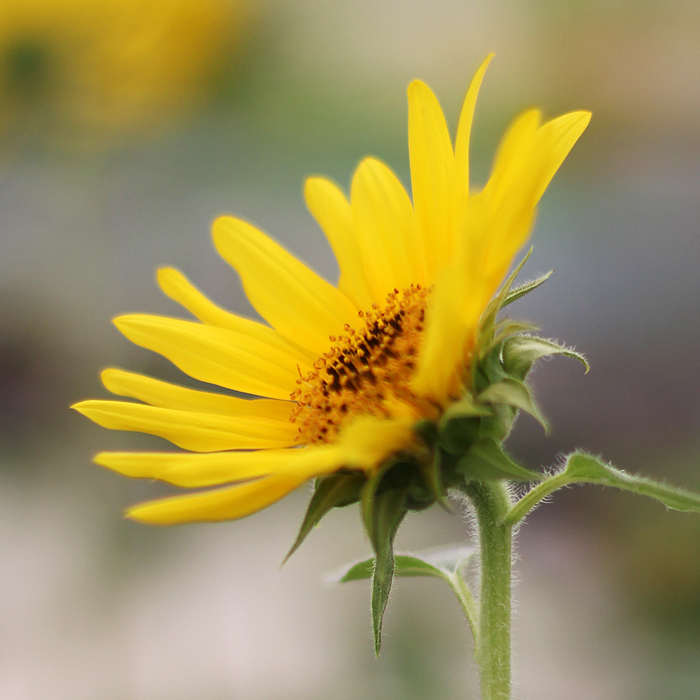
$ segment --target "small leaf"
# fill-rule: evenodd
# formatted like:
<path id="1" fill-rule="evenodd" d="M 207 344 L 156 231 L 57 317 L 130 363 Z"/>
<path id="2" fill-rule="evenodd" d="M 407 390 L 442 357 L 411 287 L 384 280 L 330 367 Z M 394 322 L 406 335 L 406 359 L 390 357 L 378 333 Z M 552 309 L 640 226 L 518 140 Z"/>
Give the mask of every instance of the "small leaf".
<path id="1" fill-rule="evenodd" d="M 375 559 L 373 557 L 368 559 L 361 561 L 344 568 L 335 574 L 331 574 L 328 578 L 329 582 L 334 583 L 341 583 L 369 579 L 373 576 Z"/>
<path id="2" fill-rule="evenodd" d="M 457 469 L 469 479 L 491 480 L 502 479 L 525 481 L 540 481 L 542 476 L 519 465 L 511 460 L 503 450 L 493 439 L 481 439 L 472 446 L 468 453 L 461 458 L 457 464 Z"/>
<path id="3" fill-rule="evenodd" d="M 475 392 L 478 394 L 490 385 L 500 382 L 507 376 L 501 361 L 501 346 L 493 346 L 487 354 L 481 357 L 475 366 L 476 370 L 474 386 Z"/>
<path id="4" fill-rule="evenodd" d="M 517 276 L 532 253 L 532 246 L 527 253 L 513 271 L 504 283 L 496 296 L 492 299 L 482 315 L 480 326 L 482 335 L 488 341 L 492 340 L 495 321 L 497 316 L 503 306 L 506 299 Z"/>
<path id="5" fill-rule="evenodd" d="M 500 444 L 507 438 L 511 431 L 515 418 L 518 409 L 508 405 L 502 404 L 494 404 L 492 407 L 494 412 L 494 416 L 482 417 L 478 436 L 482 438 L 489 438 Z"/>
<path id="6" fill-rule="evenodd" d="M 444 423 L 455 418 L 459 418 L 478 417 L 491 415 L 492 411 L 490 407 L 476 402 L 473 394 L 466 392 L 459 401 L 452 404 L 447 408 L 442 417 L 438 426 L 439 432 L 444 427 Z"/>
<path id="7" fill-rule="evenodd" d="M 445 449 L 454 454 L 460 454 L 466 452 L 478 437 L 481 417 L 492 415 L 493 411 L 489 406 L 477 403 L 471 393 L 465 393 L 462 398 L 447 409 L 441 418 L 438 425 L 438 433 L 441 442 Z"/>
<path id="8" fill-rule="evenodd" d="M 581 362 L 588 373 L 589 365 L 583 355 L 554 341 L 541 338 L 534 336 L 523 335 L 512 337 L 505 341 L 502 353 L 504 369 L 507 373 L 523 380 L 536 361 L 547 356 L 556 355 L 561 355 L 575 359 Z"/>
<path id="9" fill-rule="evenodd" d="M 446 547 L 413 554 L 395 554 L 394 577 L 416 577 L 425 576 L 439 578 L 444 580 L 464 567 L 477 551 L 475 547 L 459 545 Z M 338 572 L 328 577 L 329 582 L 336 583 L 342 583 L 359 580 L 366 580 L 371 578 L 374 570 L 374 557 L 345 567 Z"/>
<path id="10" fill-rule="evenodd" d="M 469 451 L 472 446 L 479 436 L 481 421 L 479 418 L 456 417 L 444 422 L 440 435 L 441 439 L 441 443 L 447 451 L 453 454 L 463 454 Z"/>
<path id="11" fill-rule="evenodd" d="M 474 636 L 475 646 L 478 650 L 479 627 L 478 622 L 478 610 L 472 593 L 462 575 L 462 571 L 477 551 L 475 547 L 458 545 L 439 548 L 416 554 L 395 555 L 394 575 L 400 577 L 415 577 L 424 576 L 438 578 L 447 582 L 457 597 Z M 345 567 L 335 574 L 329 577 L 330 581 L 336 583 L 367 579 L 373 576 L 375 560 L 371 558 Z"/>
<path id="12" fill-rule="evenodd" d="M 498 323 L 494 330 L 495 334 L 492 347 L 496 347 L 506 339 L 515 335 L 539 331 L 539 327 L 527 322 L 513 321 L 509 319 L 505 319 Z"/>
<path id="13" fill-rule="evenodd" d="M 392 584 L 394 573 L 394 567 L 393 542 L 398 528 L 406 513 L 406 489 L 395 488 L 380 493 L 376 493 L 373 500 L 372 531 L 368 532 L 375 554 L 375 565 L 372 578 L 372 592 L 371 607 L 375 652 L 378 657 L 381 647 L 381 634 L 383 618 Z"/>
<path id="14" fill-rule="evenodd" d="M 532 291 L 548 280 L 553 273 L 551 269 L 550 271 L 529 282 L 523 284 L 509 291 L 504 300 L 501 308 L 507 306 L 518 299 Z"/>
<path id="15" fill-rule="evenodd" d="M 548 424 L 535 403 L 527 386 L 520 381 L 511 377 L 507 377 L 495 384 L 489 386 L 479 394 L 478 399 L 486 403 L 497 404 L 505 404 L 521 410 L 533 416 L 542 425 L 546 433 L 548 430 Z"/>
<path id="16" fill-rule="evenodd" d="M 575 452 L 567 457 L 565 468 L 550 476 L 531 490 L 513 506 L 504 519 L 505 524 L 513 525 L 522 519 L 540 502 L 550 494 L 562 487 L 576 483 L 589 483 L 618 488 L 654 498 L 673 510 L 700 512 L 700 495 L 679 488 L 668 486 L 645 477 L 631 475 L 616 469 L 596 458 L 581 452 Z"/>
<path id="17" fill-rule="evenodd" d="M 283 565 L 289 559 L 302 543 L 313 528 L 322 518 L 326 513 L 334 507 L 342 507 L 358 500 L 365 480 L 364 476 L 359 474 L 339 474 L 317 479 L 315 489 L 296 539 L 284 560 Z"/>
<path id="18" fill-rule="evenodd" d="M 654 498 L 660 501 L 669 508 L 676 510 L 700 512 L 700 495 L 675 487 L 671 487 L 648 478 L 628 474 L 584 453 L 575 453 L 569 457 L 564 474 L 573 481 L 594 483 L 611 486 Z"/>
<path id="19" fill-rule="evenodd" d="M 449 545 L 427 550 L 410 555 L 421 560 L 427 564 L 448 574 L 454 574 L 461 570 L 477 552 L 477 548 L 471 545 L 458 545 Z"/>

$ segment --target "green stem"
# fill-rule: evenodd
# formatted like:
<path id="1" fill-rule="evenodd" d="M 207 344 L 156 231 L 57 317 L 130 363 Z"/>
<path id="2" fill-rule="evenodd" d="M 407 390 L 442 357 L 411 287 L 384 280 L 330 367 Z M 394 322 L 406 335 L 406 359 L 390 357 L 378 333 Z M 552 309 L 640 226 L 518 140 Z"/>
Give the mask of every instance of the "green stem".
<path id="1" fill-rule="evenodd" d="M 478 523 L 480 542 L 480 556 L 479 635 L 477 657 L 481 681 L 482 700 L 510 700 L 511 618 L 511 588 L 512 526 L 502 523 L 511 506 L 511 499 L 507 486 L 501 481 L 490 482 L 474 482 L 467 487 L 467 492 L 475 509 Z"/>
<path id="2" fill-rule="evenodd" d="M 471 630 L 474 642 L 474 649 L 475 659 L 478 654 L 479 644 L 478 608 L 471 591 L 458 569 L 454 574 L 447 574 L 446 578 L 456 594 Z"/>

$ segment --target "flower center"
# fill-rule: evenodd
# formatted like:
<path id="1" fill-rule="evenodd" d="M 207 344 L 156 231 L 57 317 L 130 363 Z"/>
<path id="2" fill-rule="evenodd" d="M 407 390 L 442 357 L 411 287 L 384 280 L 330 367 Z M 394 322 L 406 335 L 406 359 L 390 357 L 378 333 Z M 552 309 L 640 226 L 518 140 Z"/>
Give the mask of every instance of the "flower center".
<path id="1" fill-rule="evenodd" d="M 417 401 L 409 387 L 423 333 L 427 290 L 416 284 L 400 292 L 396 290 L 389 294 L 384 310 L 375 304 L 370 312 L 358 312 L 365 326 L 359 331 L 345 325 L 346 335 L 329 337 L 333 347 L 314 363 L 314 371 L 296 381 L 299 386 L 290 396 L 297 404 L 290 420 L 298 425 L 297 443 L 304 444 L 334 441 L 340 429 L 350 418 L 359 414 L 390 418 L 410 411 L 415 413 Z"/>

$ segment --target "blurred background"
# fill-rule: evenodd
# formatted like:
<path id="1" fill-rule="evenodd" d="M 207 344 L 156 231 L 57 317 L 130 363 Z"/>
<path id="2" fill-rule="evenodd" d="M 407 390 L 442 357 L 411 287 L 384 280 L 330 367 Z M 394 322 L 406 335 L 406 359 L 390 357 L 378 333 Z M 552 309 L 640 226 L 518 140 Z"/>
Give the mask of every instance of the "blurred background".
<path id="1" fill-rule="evenodd" d="M 324 573 L 370 552 L 354 508 L 331 513 L 284 568 L 279 570 L 309 497 L 304 489 L 272 508 L 241 522 L 157 529 L 122 520 L 123 508 L 163 490 L 105 472 L 89 462 L 98 449 L 161 448 L 159 439 L 104 431 L 66 408 L 77 399 L 107 397 L 97 378 L 102 367 L 117 366 L 183 382 L 168 362 L 123 340 L 109 320 L 121 312 L 182 313 L 155 288 L 154 271 L 161 264 L 176 265 L 223 307 L 252 314 L 236 276 L 212 250 L 209 228 L 217 214 L 234 213 L 257 223 L 331 280 L 338 273 L 329 248 L 303 204 L 301 189 L 306 174 L 325 173 L 345 186 L 362 155 L 377 154 L 409 184 L 405 87 L 419 76 L 436 90 L 453 131 L 466 86 L 487 52 L 496 51 L 478 104 L 472 149 L 476 184 L 484 182 L 499 135 L 518 111 L 537 104 L 550 116 L 581 107 L 594 111 L 593 121 L 543 199 L 525 277 L 554 268 L 554 277 L 512 311 L 587 354 L 593 369 L 585 377 L 577 363 L 557 358 L 534 374 L 537 395 L 554 428 L 548 438 L 527 417 L 520 420 L 509 447 L 528 466 L 550 465 L 573 447 L 584 447 L 623 468 L 700 490 L 700 236 L 700 4 L 690 1 L 459 0 L 331 2 L 312 0 L 3 0 L 0 11 L 0 697 L 15 700 L 211 700 L 478 697 L 470 644 L 456 601 L 433 580 L 399 580 L 390 600 L 382 657 L 373 659 L 367 584 L 330 588 Z M 516 697 L 544 699 L 696 700 L 700 695 L 700 519 L 627 494 L 580 487 L 557 493 L 520 531 L 515 636 Z M 469 523 L 436 509 L 408 519 L 398 538 L 399 551 L 465 540 Z"/>

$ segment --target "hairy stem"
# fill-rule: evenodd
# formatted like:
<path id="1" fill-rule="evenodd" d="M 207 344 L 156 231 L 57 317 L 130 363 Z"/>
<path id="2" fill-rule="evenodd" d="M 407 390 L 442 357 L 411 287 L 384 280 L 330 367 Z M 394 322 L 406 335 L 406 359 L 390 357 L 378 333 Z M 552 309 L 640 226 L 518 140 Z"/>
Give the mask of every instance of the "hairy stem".
<path id="1" fill-rule="evenodd" d="M 511 499 L 506 485 L 499 481 L 474 483 L 467 486 L 467 492 L 475 509 L 479 528 L 480 550 L 479 638 L 476 658 L 480 672 L 482 700 L 510 700 L 511 618 L 511 590 L 512 526 L 503 523 L 504 517 L 511 507 Z"/>

